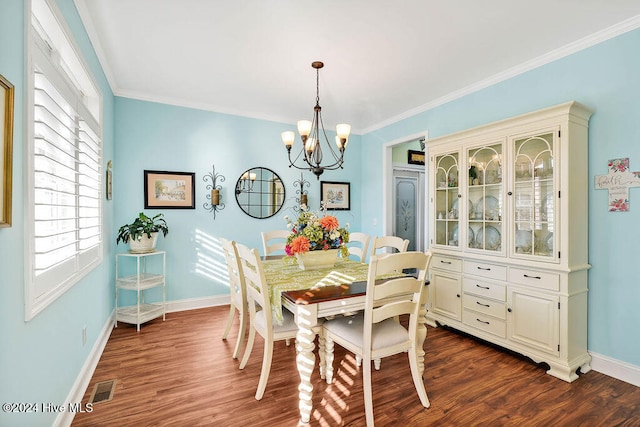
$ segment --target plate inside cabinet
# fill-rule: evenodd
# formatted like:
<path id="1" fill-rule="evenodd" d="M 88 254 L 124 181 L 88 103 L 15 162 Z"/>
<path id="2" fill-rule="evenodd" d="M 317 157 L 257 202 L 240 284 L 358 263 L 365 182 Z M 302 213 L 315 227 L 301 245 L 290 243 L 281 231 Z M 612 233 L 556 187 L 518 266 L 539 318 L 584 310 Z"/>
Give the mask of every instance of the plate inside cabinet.
<path id="1" fill-rule="evenodd" d="M 476 246 L 481 249 L 494 250 L 499 250 L 501 245 L 501 235 L 498 229 L 490 225 L 486 225 L 477 232 L 475 238 Z"/>
<path id="2" fill-rule="evenodd" d="M 459 203 L 460 199 L 456 198 L 452 203 L 451 208 L 452 211 L 455 211 L 455 218 L 458 218 L 460 213 L 459 208 Z M 467 208 L 470 213 L 475 211 L 474 210 L 474 206 L 470 199 L 469 201 L 468 199 L 468 204 Z"/>
<path id="3" fill-rule="evenodd" d="M 549 221 L 553 219 L 553 198 L 551 195 L 547 195 L 547 196 L 543 198 L 541 202 L 540 209 L 541 217 L 542 221 Z"/>
<path id="4" fill-rule="evenodd" d="M 551 232 L 547 234 L 545 241 L 546 245 L 546 249 L 548 253 L 553 253 L 553 233 Z"/>
<path id="5" fill-rule="evenodd" d="M 478 201 L 475 207 L 475 218 L 495 221 L 499 220 L 500 214 L 499 201 L 495 196 L 487 195 Z"/>
<path id="6" fill-rule="evenodd" d="M 516 237 L 515 248 L 517 253 L 530 253 L 532 245 L 532 236 L 531 231 L 525 230 L 516 230 Z"/>

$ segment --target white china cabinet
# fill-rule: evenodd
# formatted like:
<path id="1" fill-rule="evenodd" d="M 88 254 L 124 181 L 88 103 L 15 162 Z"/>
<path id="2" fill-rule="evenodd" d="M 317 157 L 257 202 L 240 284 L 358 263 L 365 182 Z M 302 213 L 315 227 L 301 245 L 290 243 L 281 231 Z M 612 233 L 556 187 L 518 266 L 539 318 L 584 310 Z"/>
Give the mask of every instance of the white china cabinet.
<path id="1" fill-rule="evenodd" d="M 429 206 L 432 259 L 427 320 L 430 325 L 447 325 L 523 354 L 538 362 L 549 364 L 548 373 L 569 382 L 578 378 L 576 371 L 590 371 L 590 357 L 587 352 L 587 302 L 588 240 L 587 203 L 588 192 L 587 155 L 588 122 L 591 112 L 575 101 L 432 140 L 427 143 L 430 172 Z"/>

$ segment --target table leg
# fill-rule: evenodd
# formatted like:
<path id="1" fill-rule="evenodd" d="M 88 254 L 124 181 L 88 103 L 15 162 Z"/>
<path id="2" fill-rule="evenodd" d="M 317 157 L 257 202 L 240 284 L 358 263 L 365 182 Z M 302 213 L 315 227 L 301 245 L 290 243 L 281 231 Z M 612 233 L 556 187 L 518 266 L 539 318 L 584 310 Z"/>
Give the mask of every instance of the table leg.
<path id="1" fill-rule="evenodd" d="M 316 323 L 317 319 L 312 312 L 305 307 L 299 307 L 296 319 L 299 328 L 296 337 L 296 345 L 297 355 L 296 357 L 297 367 L 301 382 L 298 388 L 299 392 L 299 404 L 300 418 L 302 423 L 309 423 L 312 410 L 312 395 L 313 387 L 311 381 L 311 377 L 315 364 L 315 356 L 314 352 L 315 344 L 315 334 L 312 329 Z"/>

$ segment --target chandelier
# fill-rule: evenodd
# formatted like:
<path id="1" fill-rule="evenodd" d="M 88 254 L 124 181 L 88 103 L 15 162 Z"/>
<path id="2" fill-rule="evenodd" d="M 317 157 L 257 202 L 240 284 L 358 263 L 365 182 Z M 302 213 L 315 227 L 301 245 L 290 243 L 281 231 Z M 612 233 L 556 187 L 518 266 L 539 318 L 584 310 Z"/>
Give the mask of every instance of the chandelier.
<path id="1" fill-rule="evenodd" d="M 295 139 L 295 135 L 293 131 L 286 131 L 281 134 L 283 142 L 287 150 L 290 166 L 299 169 L 312 171 L 319 180 L 320 175 L 326 170 L 334 170 L 339 168 L 343 168 L 344 154 L 347 145 L 350 132 L 351 126 L 347 124 L 337 124 L 336 131 L 335 141 L 338 151 L 334 150 L 327 137 L 322 119 L 321 108 L 319 104 L 319 71 L 324 65 L 321 61 L 316 61 L 311 64 L 316 71 L 316 104 L 314 108 L 313 121 L 301 120 L 297 122 L 297 128 L 302 140 L 302 149 L 295 159 L 292 160 L 291 151 Z M 333 158 L 328 164 L 322 164 L 323 158 L 323 150 L 321 146 L 321 137 L 323 137 L 329 152 Z M 304 163 L 296 164 L 301 157 Z"/>

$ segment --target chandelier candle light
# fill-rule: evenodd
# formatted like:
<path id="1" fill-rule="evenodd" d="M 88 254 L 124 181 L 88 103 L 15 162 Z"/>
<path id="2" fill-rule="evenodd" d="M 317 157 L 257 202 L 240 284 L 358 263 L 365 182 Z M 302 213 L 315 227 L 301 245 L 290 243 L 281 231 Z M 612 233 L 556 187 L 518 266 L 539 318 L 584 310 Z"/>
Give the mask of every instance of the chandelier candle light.
<path id="1" fill-rule="evenodd" d="M 291 155 L 291 150 L 295 139 L 295 135 L 293 131 L 288 131 L 282 132 L 281 136 L 287 150 L 290 165 L 298 169 L 305 169 L 314 173 L 318 179 L 325 170 L 334 170 L 343 167 L 344 159 L 344 152 L 348 143 L 348 138 L 352 127 L 348 124 L 338 124 L 336 127 L 336 133 L 335 142 L 339 152 L 338 154 L 329 142 L 324 127 L 322 119 L 321 108 L 319 104 L 319 71 L 324 65 L 321 61 L 316 61 L 311 64 L 316 71 L 316 80 L 317 84 L 316 93 L 316 104 L 314 108 L 313 121 L 301 120 L 297 122 L 298 131 L 301 137 L 303 146 L 301 151 L 293 161 Z M 333 163 L 322 165 L 323 155 L 320 136 L 324 136 L 324 140 L 329 150 L 333 157 Z M 301 156 L 303 156 L 304 163 L 299 166 L 295 163 Z"/>
<path id="2" fill-rule="evenodd" d="M 240 178 L 240 182 L 238 182 L 236 189 L 236 194 L 239 194 L 243 192 L 248 192 L 248 193 L 253 191 L 253 187 L 257 176 L 256 173 L 251 173 L 247 170 Z"/>

